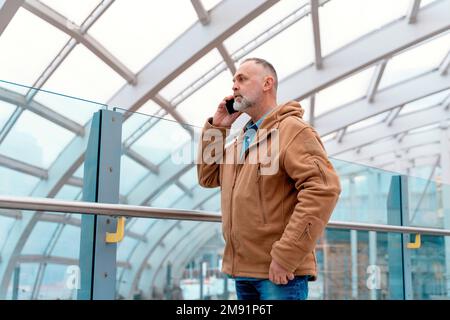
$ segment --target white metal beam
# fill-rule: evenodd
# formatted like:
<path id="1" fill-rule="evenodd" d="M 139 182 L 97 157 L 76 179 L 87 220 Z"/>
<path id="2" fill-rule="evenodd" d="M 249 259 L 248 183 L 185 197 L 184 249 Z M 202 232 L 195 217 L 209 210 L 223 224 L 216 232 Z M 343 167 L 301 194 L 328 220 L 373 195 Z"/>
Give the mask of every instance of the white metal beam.
<path id="1" fill-rule="evenodd" d="M 4 88 L 0 88 L 0 100 L 10 103 L 14 105 L 19 106 L 24 109 L 28 110 L 48 120 L 78 135 L 83 136 L 85 131 L 83 127 L 76 122 L 35 101 L 27 102 L 26 97 L 18 93 L 9 90 Z"/>
<path id="2" fill-rule="evenodd" d="M 420 27 L 408 25 L 403 18 L 380 29 L 374 31 L 336 51 L 323 58 L 324 63 L 327 67 L 318 72 L 313 65 L 305 68 L 293 74 L 280 83 L 279 97 L 279 101 L 297 100 L 301 100 L 315 92 L 319 91 L 328 86 L 344 78 L 350 74 L 357 72 L 394 54 L 443 32 L 450 28 L 450 21 L 448 12 L 450 12 L 450 1 L 437 1 L 437 2 L 422 9 L 420 13 L 421 17 Z"/>
<path id="3" fill-rule="evenodd" d="M 27 101 L 32 100 L 35 95 L 38 91 L 35 89 L 40 89 L 48 80 L 51 76 L 61 64 L 69 55 L 78 43 L 76 39 L 71 38 L 60 51 L 57 55 L 46 68 L 33 85 L 33 89 L 30 89 L 26 95 Z M 103 14 L 111 5 L 115 0 L 102 0 L 97 6 L 89 15 L 80 26 L 80 32 L 83 34 L 87 33 L 90 28 Z"/>
<path id="4" fill-rule="evenodd" d="M 309 119 L 309 123 L 310 121 L 311 126 L 315 127 L 315 117 L 316 119 L 315 112 L 315 94 L 313 94 L 309 97 L 310 103 L 310 108 L 309 113 L 310 111 Z"/>
<path id="5" fill-rule="evenodd" d="M 83 179 L 78 177 L 72 176 L 67 180 L 67 184 L 73 186 L 82 188 L 83 186 Z"/>
<path id="6" fill-rule="evenodd" d="M 400 106 L 396 108 L 391 110 L 385 122 L 389 126 L 391 126 L 401 111 L 403 107 L 404 106 Z"/>
<path id="7" fill-rule="evenodd" d="M 47 179 L 48 178 L 48 174 L 47 170 L 44 169 L 24 162 L 20 160 L 14 159 L 7 156 L 3 155 L 0 154 L 0 166 L 1 166 L 29 175 L 43 179 Z"/>
<path id="8" fill-rule="evenodd" d="M 371 103 L 373 102 L 380 83 L 382 77 L 388 60 L 385 59 L 378 63 L 375 69 L 374 74 L 371 80 L 368 91 L 367 96 L 367 100 Z"/>
<path id="9" fill-rule="evenodd" d="M 201 0 L 191 0 L 191 2 L 196 12 L 200 22 L 204 25 L 208 25 L 210 22 L 211 21 L 209 13 L 206 11 Z"/>
<path id="10" fill-rule="evenodd" d="M 136 77 L 131 70 L 130 70 L 107 50 L 96 40 L 90 35 L 81 30 L 80 26 L 77 25 L 49 7 L 42 3 L 36 0 L 26 0 L 23 7 L 29 11 L 75 39 L 77 42 L 81 43 L 122 77 L 130 84 L 132 85 L 136 84 Z"/>
<path id="11" fill-rule="evenodd" d="M 408 9 L 407 16 L 407 20 L 408 24 L 412 24 L 416 23 L 418 14 L 420 9 L 420 4 L 421 0 L 410 0 L 410 5 Z"/>
<path id="12" fill-rule="evenodd" d="M 355 131 L 347 134 L 344 142 L 340 143 L 334 140 L 325 142 L 325 146 L 329 154 L 334 156 L 349 150 L 354 149 L 368 145 L 374 142 L 394 135 L 400 133 L 418 128 L 442 121 L 442 120 L 450 118 L 450 112 L 446 110 L 440 105 L 434 107 L 399 117 L 391 127 L 384 123 L 377 124 L 364 129 L 364 134 L 361 134 L 361 131 Z"/>
<path id="13" fill-rule="evenodd" d="M 217 48 L 222 57 L 226 64 L 232 75 L 233 77 L 236 72 L 236 67 L 234 61 L 228 51 L 223 44 L 223 43 L 219 44 L 218 44 Z"/>
<path id="14" fill-rule="evenodd" d="M 446 56 L 442 62 L 439 67 L 439 70 L 440 74 L 444 76 L 447 75 L 449 67 L 450 67 L 450 51 L 449 51 Z"/>
<path id="15" fill-rule="evenodd" d="M 165 99 L 165 98 L 158 94 L 156 94 L 152 99 L 152 100 L 164 109 L 169 114 L 179 123 L 182 124 L 186 124 L 186 125 L 182 126 L 190 135 L 193 135 L 193 130 L 191 126 L 187 125 L 187 124 L 187 122 L 182 115 L 180 115 L 170 103 L 170 102 Z"/>
<path id="16" fill-rule="evenodd" d="M 136 162 L 143 166 L 145 168 L 152 172 L 152 173 L 157 174 L 159 173 L 159 169 L 157 165 L 148 160 L 143 156 L 130 148 L 125 148 L 127 149 L 123 149 L 124 154 L 125 154 Z"/>
<path id="17" fill-rule="evenodd" d="M 141 70 L 137 76 L 137 85 L 133 86 L 125 85 L 109 102 L 110 105 L 122 106 L 131 111 L 135 111 L 149 99 L 155 96 L 159 91 L 196 61 L 260 14 L 278 2 L 278 0 L 250 0 L 246 1 L 234 0 L 227 0 L 219 3 L 215 8 L 210 11 L 211 21 L 208 27 L 208 32 L 205 32 L 205 27 L 200 23 L 195 24 L 165 49 L 154 59 Z"/>
<path id="18" fill-rule="evenodd" d="M 377 93 L 377 98 L 373 103 L 369 103 L 366 99 L 360 99 L 352 102 L 344 106 L 331 110 L 315 118 L 315 126 L 320 135 L 326 135 L 342 128 L 403 105 L 405 104 L 444 90 L 450 88 L 450 76 L 441 76 L 437 71 L 433 71 L 385 89 Z"/>
<path id="19" fill-rule="evenodd" d="M 0 210 L 0 216 L 6 217 L 13 218 L 17 220 L 23 219 L 22 218 L 22 212 L 19 210 L 1 209 Z"/>
<path id="20" fill-rule="evenodd" d="M 320 32 L 319 13 L 319 0 L 310 0 L 312 28 L 313 32 L 314 48 L 315 64 L 314 64 L 317 70 L 318 70 L 322 69 L 323 65 L 322 57 L 321 42 Z"/>
<path id="21" fill-rule="evenodd" d="M 423 146 L 413 148 L 412 149 L 402 153 L 404 156 L 404 160 L 410 161 L 422 157 L 428 157 L 438 155 L 440 152 L 440 148 L 439 143 L 434 143 Z M 373 166 L 377 167 L 381 167 L 395 162 L 397 158 L 396 157 L 396 151 L 391 153 L 382 155 L 369 160 L 361 161 L 360 162 Z"/>
<path id="22" fill-rule="evenodd" d="M 402 141 L 394 138 L 384 141 L 376 143 L 373 143 L 358 149 L 359 151 L 352 150 L 340 154 L 339 159 L 352 162 L 357 162 L 371 158 L 380 155 L 387 153 L 394 152 L 397 150 L 402 150 L 410 148 L 429 144 L 434 143 L 439 141 L 439 133 L 437 129 L 426 131 L 414 134 L 406 135 Z"/>
<path id="23" fill-rule="evenodd" d="M 4 31 L 7 27 L 10 22 L 13 18 L 16 13 L 21 6 L 23 4 L 24 0 L 6 0 L 2 3 L 0 3 L 0 37 Z"/>

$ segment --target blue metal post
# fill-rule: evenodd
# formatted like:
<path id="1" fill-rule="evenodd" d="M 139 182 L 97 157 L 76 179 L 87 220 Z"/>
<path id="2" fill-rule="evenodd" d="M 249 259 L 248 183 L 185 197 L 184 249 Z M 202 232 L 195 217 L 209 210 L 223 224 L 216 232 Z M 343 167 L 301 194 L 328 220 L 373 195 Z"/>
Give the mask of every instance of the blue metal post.
<path id="1" fill-rule="evenodd" d="M 83 201 L 107 203 L 119 203 L 120 162 L 121 154 L 121 144 L 122 114 L 106 110 L 101 110 L 95 113 L 92 121 L 88 145 L 85 155 L 83 190 Z M 78 299 L 85 300 L 106 300 L 115 299 L 116 292 L 116 243 L 105 243 L 106 232 L 115 233 L 117 224 L 117 219 L 105 216 L 89 215 L 82 215 L 80 254 L 81 287 L 78 293 Z"/>

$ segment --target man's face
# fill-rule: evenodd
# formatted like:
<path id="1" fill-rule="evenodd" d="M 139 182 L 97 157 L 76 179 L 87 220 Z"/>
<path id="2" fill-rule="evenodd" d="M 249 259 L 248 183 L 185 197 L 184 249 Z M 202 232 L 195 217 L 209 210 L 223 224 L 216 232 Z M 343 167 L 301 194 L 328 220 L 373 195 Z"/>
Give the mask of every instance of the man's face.
<path id="1" fill-rule="evenodd" d="M 239 111 L 243 111 L 248 108 L 257 104 L 263 91 L 263 79 L 262 72 L 263 74 L 262 66 L 257 64 L 252 61 L 248 61 L 240 65 L 233 78 L 233 89 L 235 101 L 234 108 Z"/>

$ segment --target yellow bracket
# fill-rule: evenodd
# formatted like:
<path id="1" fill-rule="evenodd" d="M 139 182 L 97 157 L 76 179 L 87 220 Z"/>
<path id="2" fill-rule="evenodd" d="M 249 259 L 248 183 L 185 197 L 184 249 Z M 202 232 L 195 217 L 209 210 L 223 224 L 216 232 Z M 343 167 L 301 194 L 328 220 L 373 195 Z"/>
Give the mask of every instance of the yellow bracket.
<path id="1" fill-rule="evenodd" d="M 421 247 L 421 238 L 420 234 L 416 234 L 415 237 L 415 242 L 411 243 L 408 243 L 407 246 L 408 249 L 417 249 Z"/>
<path id="2" fill-rule="evenodd" d="M 106 240 L 105 238 L 106 243 L 117 243 L 121 241 L 124 237 L 125 221 L 125 217 L 119 217 L 117 223 L 116 233 L 111 233 L 107 232 L 106 235 Z"/>

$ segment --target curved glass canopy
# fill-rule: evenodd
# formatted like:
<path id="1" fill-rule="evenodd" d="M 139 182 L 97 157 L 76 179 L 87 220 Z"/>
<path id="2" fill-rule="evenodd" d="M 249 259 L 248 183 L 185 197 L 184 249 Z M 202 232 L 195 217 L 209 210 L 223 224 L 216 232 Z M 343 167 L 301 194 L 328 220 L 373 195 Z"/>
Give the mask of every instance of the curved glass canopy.
<path id="1" fill-rule="evenodd" d="M 216 211 L 220 211 L 219 193 L 199 191 L 195 167 L 171 168 L 168 159 L 169 154 L 191 138 L 185 124 L 197 130 L 213 112 L 220 100 L 231 92 L 231 78 L 241 60 L 255 56 L 267 59 L 277 68 L 280 82 L 279 101 L 298 100 L 305 109 L 305 119 L 317 128 L 330 155 L 334 158 L 428 179 L 440 179 L 448 144 L 448 129 L 450 114 L 450 0 L 423 1 L 407 0 L 319 0 L 243 1 L 231 0 L 168 0 L 163 2 L 114 0 L 29 0 L 21 1 L 8 0 L 0 2 L 0 194 L 80 200 L 83 181 L 83 155 L 92 114 L 100 108 L 115 107 L 130 111 L 123 125 L 123 150 L 120 192 L 122 203 Z M 193 271 L 188 266 L 200 252 L 214 252 L 222 245 L 219 228 L 186 221 L 171 222 L 148 219 L 127 220 L 127 236 L 118 249 L 118 297 L 131 298 L 135 293 L 132 288 L 138 288 L 148 297 L 164 273 L 158 268 L 171 258 L 174 248 L 181 248 L 178 261 L 184 267 L 172 270 L 179 275 Z M 27 224 L 32 213 L 0 211 L 0 251 L 2 255 L 17 254 L 24 275 L 22 298 L 55 298 L 51 289 L 54 282 L 78 256 L 76 245 L 80 235 L 80 215 L 45 214 L 41 220 Z M 165 246 L 153 247 L 148 244 L 160 240 L 167 237 Z M 157 180 L 158 191 L 145 187 Z M 22 236 L 11 237 L 12 231 Z M 195 238 L 194 232 L 205 234 Z"/>

